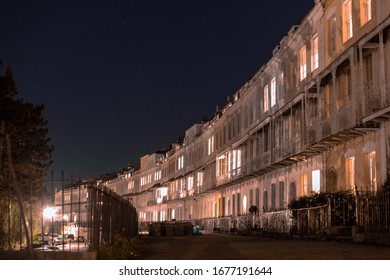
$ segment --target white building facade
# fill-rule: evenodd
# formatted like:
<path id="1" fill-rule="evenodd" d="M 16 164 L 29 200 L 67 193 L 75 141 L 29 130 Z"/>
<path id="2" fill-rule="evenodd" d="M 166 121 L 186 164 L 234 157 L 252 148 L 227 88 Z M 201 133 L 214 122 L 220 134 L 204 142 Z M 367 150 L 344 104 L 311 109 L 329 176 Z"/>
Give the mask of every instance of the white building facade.
<path id="1" fill-rule="evenodd" d="M 322 0 L 314 2 L 314 7 L 298 26 L 293 26 L 273 52 L 273 56 L 255 75 L 230 97 L 225 107 L 216 112 L 213 119 L 193 126 L 186 131 L 184 141 L 172 144 L 170 151 L 159 152 L 142 157 L 139 169 L 126 175 L 122 174 L 116 180 L 104 182 L 107 186 L 130 200 L 137 209 L 140 223 L 163 221 L 216 220 L 234 228 L 235 217 L 246 215 L 252 205 L 257 206 L 261 213 L 285 209 L 292 199 L 317 192 L 335 192 L 343 190 L 376 192 L 388 176 L 390 125 L 390 0 Z"/>

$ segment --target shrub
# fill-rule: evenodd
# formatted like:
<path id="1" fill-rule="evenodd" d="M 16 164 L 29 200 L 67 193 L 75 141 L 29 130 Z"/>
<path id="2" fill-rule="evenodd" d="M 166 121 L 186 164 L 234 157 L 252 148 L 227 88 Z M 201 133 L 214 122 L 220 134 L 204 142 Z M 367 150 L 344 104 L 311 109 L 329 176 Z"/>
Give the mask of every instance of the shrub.
<path id="1" fill-rule="evenodd" d="M 112 244 L 101 245 L 98 251 L 97 255 L 97 259 L 104 260 L 122 260 L 135 259 L 139 257 L 139 254 L 144 244 L 140 237 L 136 237 L 130 240 L 118 234 L 116 234 L 113 239 Z"/>

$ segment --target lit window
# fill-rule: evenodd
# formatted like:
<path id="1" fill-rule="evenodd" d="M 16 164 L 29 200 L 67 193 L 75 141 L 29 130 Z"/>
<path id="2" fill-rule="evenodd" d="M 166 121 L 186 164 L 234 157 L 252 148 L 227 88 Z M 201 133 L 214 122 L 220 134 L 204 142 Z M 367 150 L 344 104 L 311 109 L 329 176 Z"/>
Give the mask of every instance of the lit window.
<path id="1" fill-rule="evenodd" d="M 300 81 L 304 80 L 305 79 L 307 75 L 307 71 L 306 50 L 306 46 L 305 46 L 301 48 L 300 53 Z"/>
<path id="2" fill-rule="evenodd" d="M 175 209 L 172 209 L 171 215 L 172 219 L 173 219 L 177 218 L 175 216 Z"/>
<path id="3" fill-rule="evenodd" d="M 275 106 L 276 104 L 276 78 L 274 77 L 271 81 L 271 107 Z"/>
<path id="4" fill-rule="evenodd" d="M 189 176 L 187 179 L 187 188 L 188 190 L 192 190 L 193 188 L 194 182 L 194 178 L 193 176 Z"/>
<path id="5" fill-rule="evenodd" d="M 161 170 L 157 171 L 156 171 L 154 175 L 154 180 L 156 181 L 161 179 Z"/>
<path id="6" fill-rule="evenodd" d="M 208 139 L 208 147 L 207 154 L 209 155 L 214 152 L 214 135 Z"/>
<path id="7" fill-rule="evenodd" d="M 305 174 L 301 176 L 301 195 L 307 195 L 307 189 L 308 191 L 307 186 L 308 188 L 307 183 L 307 174 Z"/>
<path id="8" fill-rule="evenodd" d="M 268 86 L 267 84 L 264 88 L 264 112 L 267 112 L 269 108 L 268 99 Z"/>
<path id="9" fill-rule="evenodd" d="M 362 26 L 367 23 L 367 22 L 371 20 L 372 16 L 371 0 L 361 0 L 361 24 Z"/>
<path id="10" fill-rule="evenodd" d="M 216 164 L 216 175 L 217 177 L 222 176 L 226 174 L 227 162 L 226 156 L 224 155 L 220 155 L 222 156 L 217 157 Z"/>
<path id="11" fill-rule="evenodd" d="M 369 181 L 370 191 L 375 191 L 377 190 L 376 177 L 376 161 L 375 152 L 372 152 L 368 154 L 369 173 Z"/>
<path id="12" fill-rule="evenodd" d="M 319 61 L 318 44 L 318 37 L 316 36 L 313 38 L 312 45 L 313 43 L 312 48 L 313 53 L 312 56 L 313 56 L 312 61 L 312 70 L 316 70 L 319 66 Z"/>
<path id="13" fill-rule="evenodd" d="M 180 156 L 178 159 L 177 164 L 177 170 L 179 170 L 183 168 L 184 166 L 184 156 Z"/>
<path id="14" fill-rule="evenodd" d="M 233 151 L 228 153 L 227 156 L 227 167 L 228 177 L 230 178 L 231 175 L 236 176 L 234 175 L 239 175 L 241 171 L 241 150 L 239 149 L 237 150 L 233 150 Z"/>
<path id="15" fill-rule="evenodd" d="M 320 170 L 316 170 L 312 171 L 312 187 L 314 192 L 320 192 Z"/>
<path id="16" fill-rule="evenodd" d="M 203 172 L 197 172 L 197 187 L 199 187 L 203 185 Z"/>
<path id="17" fill-rule="evenodd" d="M 351 38 L 353 35 L 353 28 L 352 9 L 352 0 L 345 0 L 343 4 L 343 36 L 344 42 Z"/>
<path id="18" fill-rule="evenodd" d="M 355 184 L 355 180 L 354 182 L 355 176 L 355 166 L 354 162 L 355 158 L 353 157 L 346 159 L 346 185 L 347 189 L 353 189 Z"/>

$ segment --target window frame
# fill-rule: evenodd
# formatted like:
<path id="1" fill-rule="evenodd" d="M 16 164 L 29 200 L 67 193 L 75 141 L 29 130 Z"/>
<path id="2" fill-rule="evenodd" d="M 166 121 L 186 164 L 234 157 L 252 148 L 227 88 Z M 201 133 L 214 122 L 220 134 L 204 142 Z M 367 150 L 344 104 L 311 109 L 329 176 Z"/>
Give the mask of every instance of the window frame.
<path id="1" fill-rule="evenodd" d="M 271 81 L 271 92 L 270 96 L 271 100 L 270 99 L 271 103 L 271 108 L 275 106 L 276 104 L 276 77 L 273 77 Z"/>
<path id="2" fill-rule="evenodd" d="M 269 110 L 269 98 L 268 96 L 269 92 L 269 88 L 268 84 L 266 84 L 263 89 L 263 109 L 264 113 L 268 112 Z"/>
<path id="3" fill-rule="evenodd" d="M 314 35 L 312 41 L 312 51 L 313 49 L 312 56 L 312 71 L 317 70 L 319 67 L 319 42 L 318 35 Z"/>
<path id="4" fill-rule="evenodd" d="M 328 23 L 328 40 L 329 38 L 328 45 L 328 51 L 329 55 L 333 55 L 336 51 L 337 30 L 337 20 L 335 15 L 333 15 L 329 18 Z"/>
<path id="5" fill-rule="evenodd" d="M 344 0 L 342 5 L 343 5 L 342 11 L 343 27 L 343 41 L 344 43 L 353 37 L 353 17 L 352 0 Z"/>
<path id="6" fill-rule="evenodd" d="M 307 76 L 307 49 L 305 44 L 300 50 L 299 63 L 300 67 L 300 81 L 303 81 Z"/>

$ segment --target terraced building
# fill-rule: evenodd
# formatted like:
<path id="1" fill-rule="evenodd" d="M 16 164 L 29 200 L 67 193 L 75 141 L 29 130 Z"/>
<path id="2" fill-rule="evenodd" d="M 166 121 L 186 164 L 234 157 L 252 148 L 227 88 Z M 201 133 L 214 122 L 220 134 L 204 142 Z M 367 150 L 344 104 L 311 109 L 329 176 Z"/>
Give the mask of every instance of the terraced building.
<path id="1" fill-rule="evenodd" d="M 298 26 L 293 26 L 273 51 L 273 57 L 249 80 L 236 92 L 231 94 L 225 107 L 217 111 L 212 119 L 195 124 L 186 131 L 183 141 L 173 144 L 169 150 L 146 155 L 140 159 L 140 169 L 132 168 L 119 174 L 116 179 L 105 182 L 107 186 L 131 201 L 137 210 L 140 224 L 159 221 L 196 221 L 211 229 L 216 227 L 226 230 L 239 227 L 242 222 L 240 218 L 246 215 L 253 204 L 259 209 L 259 227 L 269 213 L 288 215 L 284 210 L 292 199 L 317 192 L 335 192 L 343 190 L 376 192 L 387 176 L 389 167 L 390 111 L 390 0 L 316 0 L 313 8 Z"/>

